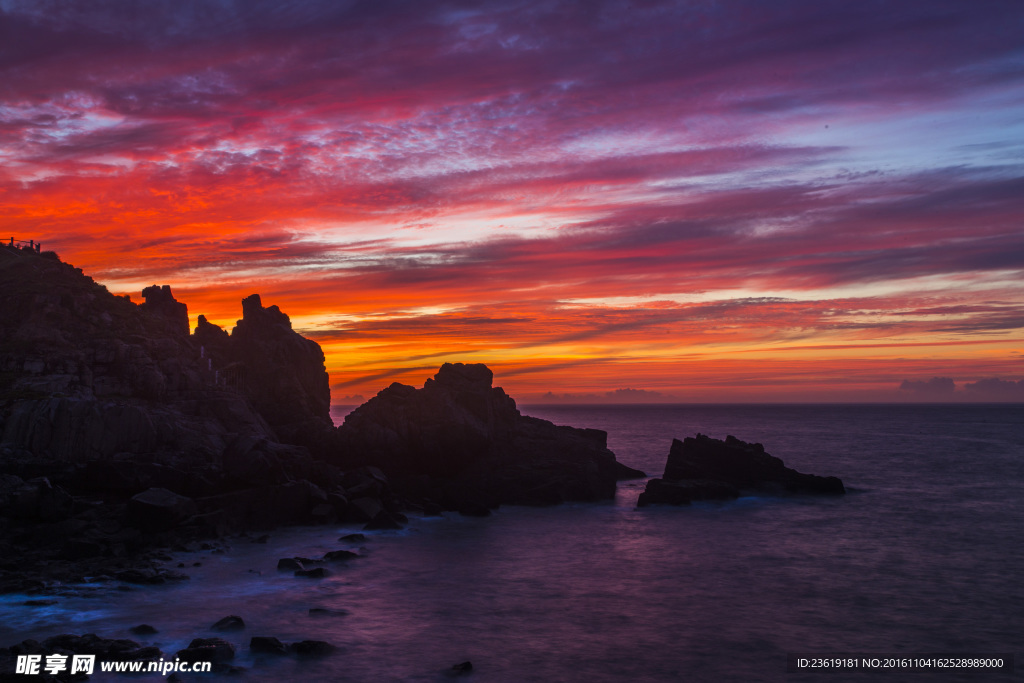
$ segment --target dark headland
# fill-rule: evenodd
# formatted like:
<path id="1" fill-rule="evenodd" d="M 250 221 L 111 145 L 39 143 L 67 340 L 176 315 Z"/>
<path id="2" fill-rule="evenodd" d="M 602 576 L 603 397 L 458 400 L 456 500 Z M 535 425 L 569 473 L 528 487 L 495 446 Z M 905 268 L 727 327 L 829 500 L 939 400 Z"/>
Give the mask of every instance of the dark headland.
<path id="1" fill-rule="evenodd" d="M 230 333 L 200 317 L 195 331 L 189 331 L 187 309 L 165 285 L 146 288 L 142 305 L 114 295 L 55 254 L 5 246 L 0 249 L 0 519 L 0 589 L 24 590 L 51 578 L 70 579 L 127 568 L 148 549 L 172 546 L 185 540 L 259 530 L 287 524 L 358 522 L 393 528 L 404 523 L 406 513 L 453 511 L 483 516 L 500 504 L 551 504 L 612 498 L 618 480 L 644 475 L 617 462 L 602 431 L 560 426 L 521 414 L 484 365 L 445 364 L 421 389 L 392 383 L 335 428 L 330 418 L 330 390 L 321 347 L 293 330 L 287 314 L 253 294 L 242 301 L 242 316 Z"/>
<path id="2" fill-rule="evenodd" d="M 420 388 L 394 383 L 351 413 L 339 428 L 330 419 L 330 387 L 320 345 L 293 331 L 288 315 L 254 294 L 241 301 L 242 316 L 230 333 L 200 316 L 195 330 L 190 330 L 187 308 L 166 285 L 145 288 L 141 305 L 113 294 L 55 254 L 0 245 L 0 593 L 55 593 L 68 583 L 156 584 L 190 578 L 168 565 L 167 549 L 184 550 L 240 533 L 259 543 L 262 532 L 282 525 L 356 523 L 371 529 L 401 528 L 409 514 L 428 515 L 449 511 L 484 517 L 503 504 L 541 505 L 613 499 L 618 480 L 646 476 L 616 461 L 601 430 L 571 428 L 521 414 L 484 364 L 445 364 Z M 734 496 L 749 488 L 788 492 L 842 492 L 839 480 L 797 474 L 749 443 L 698 439 L 674 443 L 664 478 L 652 481 L 639 504 Z M 0 661 L 21 654 L 60 651 L 152 659 L 163 654 L 130 641 L 66 634 L 0 649 Z M 278 566 L 302 577 L 326 576 L 329 564 L 356 556 L 338 549 L 320 558 L 282 558 Z M 330 644 L 311 641 L 288 645 L 261 635 L 249 648 L 292 654 L 329 652 Z M 231 659 L 222 638 L 197 638 L 180 658 Z"/>

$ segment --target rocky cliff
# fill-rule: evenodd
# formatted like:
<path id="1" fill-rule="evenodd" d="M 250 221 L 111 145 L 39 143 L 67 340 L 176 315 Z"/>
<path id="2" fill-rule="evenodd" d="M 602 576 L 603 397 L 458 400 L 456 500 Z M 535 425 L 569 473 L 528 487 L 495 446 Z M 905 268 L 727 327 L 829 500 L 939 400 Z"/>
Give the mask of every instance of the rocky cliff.
<path id="1" fill-rule="evenodd" d="M 619 479 L 645 476 L 640 472 L 619 464 L 607 446 L 604 431 L 557 426 L 547 421 L 520 415 L 515 403 L 501 388 L 492 386 L 493 373 L 483 364 L 446 363 L 421 389 L 395 383 L 349 415 L 339 431 L 345 448 L 381 468 L 404 494 L 452 509 L 491 507 L 502 503 L 549 504 L 572 500 L 599 500 L 613 497 Z"/>
<path id="2" fill-rule="evenodd" d="M 242 394 L 283 440 L 312 447 L 319 452 L 329 447 L 333 425 L 330 415 L 330 390 L 324 355 L 318 344 L 294 332 L 289 317 L 275 305 L 263 307 L 260 295 L 254 294 L 242 300 L 243 316 L 230 334 L 200 316 L 194 337 L 209 369 L 214 372 L 219 383 Z"/>
<path id="3" fill-rule="evenodd" d="M 329 383 L 320 346 L 295 332 L 287 315 L 255 294 L 242 301 L 242 317 L 230 333 L 199 316 L 195 333 L 189 334 L 187 308 L 166 285 L 146 287 L 142 305 L 114 295 L 56 255 L 0 246 L 0 527 L 0 558 L 29 538 L 44 537 L 69 544 L 60 552 L 74 556 L 106 555 L 140 540 L 139 530 L 158 534 L 186 527 L 207 532 L 319 521 L 348 520 L 388 527 L 402 523 L 402 508 L 482 514 L 500 503 L 552 503 L 613 497 L 617 479 L 644 474 L 621 465 L 607 448 L 604 432 L 559 426 L 520 414 L 513 399 L 493 385 L 492 371 L 482 365 L 447 364 L 421 389 L 395 384 L 355 411 L 338 430 L 331 424 Z M 55 524 L 47 536 L 12 530 L 3 525 Z"/>
<path id="4" fill-rule="evenodd" d="M 236 340 L 223 332 L 226 352 L 218 361 L 239 371 L 233 377 L 218 370 L 204 346 L 201 332 L 189 335 L 187 309 L 165 285 L 145 288 L 143 305 L 113 295 L 71 265 L 32 251 L 0 246 L 0 532 L 0 555 L 15 558 L 3 545 L 43 537 L 89 547 L 87 554 L 105 554 L 139 539 L 137 529 L 153 527 L 152 520 L 170 520 L 208 531 L 344 518 L 349 512 L 341 468 L 313 458 L 308 450 L 281 434 L 297 424 L 310 423 L 332 438 L 334 431 L 326 416 L 329 403 L 327 376 L 319 347 L 291 330 L 286 316 L 273 307 L 264 310 L 257 297 L 247 302 Z M 35 523 L 55 526 L 45 534 L 16 531 L 8 527 Z M 391 503 L 386 483 L 375 488 L 379 504 Z M 350 484 L 369 478 L 351 475 Z"/>

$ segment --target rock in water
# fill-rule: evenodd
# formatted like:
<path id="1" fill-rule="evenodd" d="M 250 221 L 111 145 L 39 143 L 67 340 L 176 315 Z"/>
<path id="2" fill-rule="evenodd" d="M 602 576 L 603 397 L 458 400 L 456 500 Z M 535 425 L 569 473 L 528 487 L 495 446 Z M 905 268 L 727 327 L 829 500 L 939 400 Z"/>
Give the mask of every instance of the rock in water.
<path id="1" fill-rule="evenodd" d="M 287 646 L 276 637 L 260 636 L 253 636 L 250 641 L 250 651 L 256 653 L 262 653 L 280 655 L 284 655 L 288 653 Z"/>
<path id="2" fill-rule="evenodd" d="M 347 451 L 382 469 L 397 490 L 415 499 L 437 501 L 450 510 L 491 507 L 501 504 L 554 504 L 570 500 L 598 500 L 614 497 L 618 479 L 644 476 L 642 472 L 621 465 L 607 446 L 605 431 L 558 426 L 544 420 L 521 415 L 514 401 L 499 387 L 492 387 L 493 373 L 483 364 L 446 363 L 421 389 L 394 383 L 351 413 L 338 431 Z"/>
<path id="3" fill-rule="evenodd" d="M 196 638 L 191 641 L 188 647 L 177 652 L 177 657 L 183 661 L 195 662 L 202 661 L 222 662 L 235 658 L 235 646 L 221 638 Z"/>
<path id="4" fill-rule="evenodd" d="M 245 630 L 245 625 L 244 621 L 240 616 L 234 615 L 229 615 L 219 620 L 211 626 L 211 630 L 224 631 Z"/>
<path id="5" fill-rule="evenodd" d="M 651 479 L 637 501 L 638 507 L 659 503 L 676 505 L 687 504 L 693 500 L 724 499 L 737 498 L 743 491 L 782 494 L 844 494 L 845 489 L 840 479 L 801 473 L 785 466 L 782 460 L 765 452 L 761 444 L 744 442 L 730 435 L 723 441 L 699 434 L 682 440 L 673 439 L 662 479 Z"/>

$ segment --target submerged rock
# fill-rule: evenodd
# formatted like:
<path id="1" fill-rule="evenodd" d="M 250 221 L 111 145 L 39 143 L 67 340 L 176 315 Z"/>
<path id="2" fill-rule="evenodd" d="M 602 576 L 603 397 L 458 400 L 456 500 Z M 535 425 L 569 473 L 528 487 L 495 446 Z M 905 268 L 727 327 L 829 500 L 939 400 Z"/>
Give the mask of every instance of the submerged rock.
<path id="1" fill-rule="evenodd" d="M 192 640 L 187 648 L 180 650 L 176 653 L 177 657 L 183 661 L 193 662 L 199 661 L 223 662 L 233 659 L 235 655 L 235 646 L 223 638 L 197 638 Z"/>
<path id="2" fill-rule="evenodd" d="M 844 494 L 845 489 L 840 479 L 801 473 L 785 466 L 782 460 L 768 454 L 760 443 L 747 443 L 729 435 L 724 441 L 699 434 L 682 440 L 673 439 L 663 477 L 650 480 L 637 502 L 638 507 L 654 504 L 683 505 L 695 500 L 711 500 L 734 499 L 744 492 L 759 492 L 773 494 Z"/>
<path id="3" fill-rule="evenodd" d="M 229 615 L 219 620 L 211 626 L 211 630 L 224 631 L 245 630 L 245 625 L 244 621 L 240 616 L 234 615 Z"/>
<path id="4" fill-rule="evenodd" d="M 294 576 L 299 577 L 319 579 L 320 578 L 324 578 L 330 575 L 330 571 L 323 567 L 315 567 L 317 568 L 302 570 L 297 570 L 294 572 Z"/>
<path id="5" fill-rule="evenodd" d="M 461 663 L 456 664 L 451 667 L 451 671 L 459 675 L 472 673 L 473 669 L 472 661 L 465 661 Z"/>
<path id="6" fill-rule="evenodd" d="M 330 561 L 339 561 L 353 559 L 360 557 L 357 553 L 346 550 L 337 550 L 333 551 L 330 551 L 325 554 L 323 559 Z"/>
<path id="7" fill-rule="evenodd" d="M 250 651 L 257 653 L 262 653 L 280 655 L 284 655 L 288 654 L 288 649 L 286 645 L 276 637 L 262 636 L 253 636 L 250 641 Z"/>

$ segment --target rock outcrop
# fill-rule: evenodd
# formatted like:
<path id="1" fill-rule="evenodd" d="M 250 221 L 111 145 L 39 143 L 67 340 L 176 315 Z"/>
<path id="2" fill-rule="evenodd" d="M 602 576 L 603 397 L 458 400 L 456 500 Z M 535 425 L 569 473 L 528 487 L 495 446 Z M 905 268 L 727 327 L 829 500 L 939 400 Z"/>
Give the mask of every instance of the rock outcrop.
<path id="1" fill-rule="evenodd" d="M 176 534 L 201 535 L 284 524 L 345 521 L 361 512 L 347 501 L 358 496 L 371 497 L 383 511 L 400 512 L 386 481 L 353 471 L 346 482 L 356 493 L 347 494 L 341 468 L 314 457 L 298 438 L 289 439 L 289 429 L 330 445 L 336 433 L 329 419 L 328 378 L 319 346 L 294 332 L 286 315 L 249 296 L 234 336 L 201 319 L 195 336 L 188 333 L 187 309 L 166 286 L 146 287 L 143 305 L 114 295 L 69 264 L 25 250 L 0 246 L 0 289 L 5 295 L 0 311 L 0 530 L 0 556 L 24 558 L 11 566 L 27 566 L 25 538 L 32 538 L 37 557 L 100 558 L 130 554 L 150 543 L 175 542 Z M 9 563 L 0 559 L 0 585 Z M 32 525 L 50 525 L 46 530 L 33 530 Z"/>
<path id="2" fill-rule="evenodd" d="M 230 335 L 226 349 L 226 363 L 236 365 L 240 373 L 239 385 L 261 415 L 273 426 L 302 425 L 313 419 L 331 427 L 329 379 L 325 369 L 325 357 L 319 345 L 293 331 L 289 317 L 275 305 L 264 307 L 258 293 L 242 300 L 243 315 Z"/>
<path id="3" fill-rule="evenodd" d="M 618 479 L 640 477 L 644 474 L 618 463 L 606 444 L 606 435 L 603 431 L 557 426 L 547 421 L 521 415 L 514 401 L 501 388 L 492 386 L 493 373 L 483 364 L 446 363 L 421 389 L 395 383 L 349 415 L 339 430 L 345 448 L 384 470 L 399 491 L 414 499 L 439 503 L 443 508 L 469 511 L 504 503 L 551 504 L 573 500 L 599 500 L 613 497 Z"/>
<path id="4" fill-rule="evenodd" d="M 0 530 L 0 556 L 18 557 L 27 538 L 41 539 L 37 555 L 89 561 L 141 552 L 147 545 L 178 543 L 182 538 L 299 523 L 357 522 L 369 529 L 395 529 L 408 522 L 403 509 L 434 514 L 446 509 L 482 516 L 501 503 L 543 504 L 612 498 L 618 479 L 644 476 L 616 462 L 601 431 L 559 426 L 520 414 L 513 399 L 492 384 L 494 376 L 485 365 L 446 364 L 421 390 L 395 383 L 353 413 L 339 430 L 330 421 L 330 388 L 322 349 L 293 330 L 288 315 L 254 294 L 242 300 L 242 317 L 230 333 L 200 316 L 194 334 L 188 334 L 188 311 L 167 286 L 147 286 L 142 305 L 112 294 L 56 255 L 0 246 L 0 289 L 6 296 L 0 310 Z M 0 585 L 10 565 L 0 558 Z M 29 525 L 50 525 L 46 533 L 35 533 Z"/>
<path id="5" fill-rule="evenodd" d="M 743 493 L 794 494 L 844 494 L 845 489 L 840 479 L 801 473 L 785 466 L 782 460 L 768 454 L 760 443 L 747 443 L 730 435 L 723 441 L 699 434 L 681 441 L 673 438 L 663 477 L 650 480 L 637 502 L 638 507 L 654 504 L 683 505 L 695 500 L 716 500 L 737 498 Z"/>

